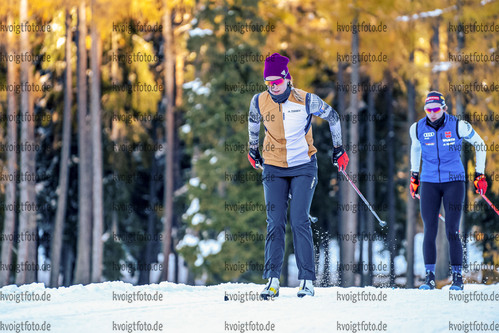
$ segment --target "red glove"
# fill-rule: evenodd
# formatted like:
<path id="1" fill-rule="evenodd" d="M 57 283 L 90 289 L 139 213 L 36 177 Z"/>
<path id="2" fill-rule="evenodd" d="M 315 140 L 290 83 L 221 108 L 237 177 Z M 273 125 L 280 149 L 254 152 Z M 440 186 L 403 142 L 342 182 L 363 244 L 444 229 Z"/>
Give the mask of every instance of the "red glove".
<path id="1" fill-rule="evenodd" d="M 475 177 L 474 184 L 476 191 L 476 193 L 483 194 L 485 194 L 488 186 L 484 174 L 476 173 L 475 171 Z"/>
<path id="2" fill-rule="evenodd" d="M 334 149 L 332 157 L 332 163 L 338 167 L 339 171 L 341 171 L 345 170 L 348 164 L 349 160 L 347 153 L 345 151 L 342 146 L 338 147 L 334 147 Z"/>
<path id="3" fill-rule="evenodd" d="M 410 188 L 410 193 L 413 199 L 415 199 L 415 197 L 418 192 L 418 188 L 420 184 L 419 181 L 419 173 L 417 172 L 413 172 L 411 173 Z"/>
<path id="4" fill-rule="evenodd" d="M 258 149 L 250 149 L 248 155 L 248 159 L 249 161 L 253 167 L 253 168 L 258 169 L 260 165 L 264 164 L 263 163 L 263 161 L 262 157 L 261 157 Z"/>

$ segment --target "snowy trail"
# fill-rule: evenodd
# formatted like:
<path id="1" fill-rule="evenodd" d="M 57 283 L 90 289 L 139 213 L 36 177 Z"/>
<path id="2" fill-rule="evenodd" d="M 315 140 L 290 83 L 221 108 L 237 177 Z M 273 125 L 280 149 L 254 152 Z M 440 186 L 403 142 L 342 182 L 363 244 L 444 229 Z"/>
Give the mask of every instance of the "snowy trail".
<path id="1" fill-rule="evenodd" d="M 143 332 L 123 325 L 139 321 L 151 324 L 163 323 L 162 332 L 373 332 L 436 332 L 465 331 L 465 324 L 471 322 L 489 324 L 496 323 L 499 330 L 499 285 L 465 285 L 465 292 L 449 292 L 448 286 L 441 290 L 427 291 L 381 288 L 315 288 L 316 296 L 301 299 L 296 297 L 297 288 L 281 288 L 279 297 L 272 301 L 240 300 L 243 294 L 251 292 L 256 296 L 264 285 L 228 283 L 211 287 L 178 285 L 171 283 L 154 284 L 146 286 L 135 286 L 121 282 L 108 282 L 84 286 L 80 285 L 56 289 L 44 288 L 43 284 L 26 285 L 21 287 L 7 286 L 0 290 L 3 295 L 16 294 L 27 291 L 39 294 L 46 292 L 51 295 L 50 301 L 13 301 L 0 298 L 0 332 L 9 332 L 3 324 L 14 324 L 26 321 L 51 324 L 51 332 Z M 113 294 L 130 294 L 138 291 L 152 295 L 157 292 L 163 296 L 163 301 L 126 301 L 113 299 Z M 259 330 L 255 323 L 262 324 L 263 328 L 274 326 L 274 330 Z M 379 326 L 367 330 L 367 321 Z M 450 298 L 449 294 L 460 295 L 458 300 Z M 378 297 L 378 300 L 362 300 L 367 297 Z M 240 325 L 251 321 L 248 327 Z M 233 300 L 233 296 L 239 296 L 239 300 Z M 384 325 L 386 330 L 377 330 Z M 113 322 L 124 326 L 113 326 Z M 227 294 L 229 300 L 223 300 Z M 493 302 L 484 298 L 493 298 Z M 364 321 L 360 326 L 353 326 Z"/>

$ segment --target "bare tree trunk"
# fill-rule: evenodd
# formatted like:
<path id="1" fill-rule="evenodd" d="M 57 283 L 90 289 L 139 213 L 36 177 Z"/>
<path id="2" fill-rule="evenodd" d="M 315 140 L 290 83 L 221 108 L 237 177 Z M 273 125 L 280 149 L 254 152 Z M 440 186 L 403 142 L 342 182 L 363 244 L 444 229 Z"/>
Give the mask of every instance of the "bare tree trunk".
<path id="1" fill-rule="evenodd" d="M 149 203 L 152 207 L 156 207 L 158 200 L 156 193 L 157 193 L 158 182 L 154 178 L 158 171 L 155 154 L 151 154 L 150 176 L 149 183 L 149 194 L 148 199 Z M 151 240 L 146 242 L 142 255 L 145 267 L 150 267 L 149 265 L 156 261 L 157 253 L 154 252 L 156 242 Z M 148 213 L 147 220 L 147 229 L 146 234 L 150 237 L 155 234 L 156 226 L 156 211 L 151 209 Z M 150 269 L 145 269 L 140 271 L 138 285 L 150 284 Z M 151 139 L 155 145 L 157 142 L 157 134 L 158 126 L 157 122 L 154 118 L 152 122 Z"/>
<path id="2" fill-rule="evenodd" d="M 7 181 L 6 187 L 5 203 L 14 207 L 16 206 L 16 182 L 15 177 L 17 173 L 17 155 L 15 151 L 9 149 L 7 153 L 7 173 L 14 179 Z M 14 235 L 16 219 L 16 209 L 5 210 L 5 216 L 3 234 L 7 236 Z M 12 259 L 13 241 L 9 240 L 2 241 L 1 254 L 1 262 L 7 266 L 11 264 Z M 9 118 L 16 119 L 17 113 L 17 109 L 16 96 L 14 92 L 9 90 L 7 93 L 7 110 Z M 17 122 L 15 121 L 7 121 L 7 140 L 13 147 L 17 146 Z M 16 69 L 15 62 L 9 61 L 7 64 L 7 80 L 8 86 L 14 86 L 16 79 Z M 7 43 L 6 50 L 7 54 L 13 54 L 15 49 L 14 44 L 14 32 L 10 31 L 7 34 Z M 0 270 L 0 287 L 9 284 L 10 274 L 10 270 Z M 12 0 L 8 4 L 7 24 L 9 27 L 12 23 Z"/>
<path id="3" fill-rule="evenodd" d="M 32 207 L 36 207 L 35 177 L 36 173 L 35 165 L 34 136 L 34 110 L 32 106 L 30 93 L 27 91 L 21 91 L 21 113 L 22 117 L 21 132 L 21 144 L 28 146 L 33 148 L 21 152 L 21 174 L 27 175 L 31 175 L 30 181 L 23 179 L 20 183 L 20 200 L 23 205 L 28 203 Z M 19 233 L 24 234 L 26 233 L 37 236 L 36 215 L 35 209 L 21 209 L 19 220 Z M 32 265 L 36 264 L 36 236 L 33 240 L 20 240 L 18 247 L 18 263 L 28 262 Z M 19 285 L 27 283 L 33 283 L 36 279 L 36 269 L 23 269 L 16 275 L 16 284 Z M 21 62 L 21 85 L 27 85 L 30 80 L 30 76 L 31 64 L 27 62 Z M 24 31 L 20 33 L 21 39 L 21 53 L 24 54 L 31 52 L 30 48 L 28 32 Z M 28 19 L 28 11 L 27 0 L 20 0 L 20 21 L 25 23 Z"/>
<path id="4" fill-rule="evenodd" d="M 174 282 L 178 283 L 179 272 L 178 268 L 179 262 L 179 254 L 175 247 L 179 244 L 178 236 L 178 232 L 182 222 L 180 216 L 176 215 L 172 222 L 172 250 L 175 257 L 174 270 Z M 184 79 L 183 74 L 184 61 L 178 61 L 180 57 L 177 57 L 175 78 L 176 76 L 176 83 L 175 108 L 181 106 L 180 100 L 182 100 L 182 89 Z M 174 185 L 173 194 L 174 198 L 177 197 L 176 191 L 182 187 L 182 182 L 181 164 L 182 150 L 176 149 L 174 157 Z M 174 115 L 175 122 L 174 131 L 174 147 L 181 147 L 181 141 L 177 132 L 182 124 L 182 114 L 177 111 Z"/>
<path id="5" fill-rule="evenodd" d="M 375 138 L 375 121 L 374 121 L 376 112 L 375 107 L 375 95 L 370 88 L 368 94 L 368 110 L 369 120 L 367 126 L 369 144 L 373 147 L 376 143 Z M 368 242 L 368 268 L 373 264 L 373 250 L 372 252 L 374 229 L 374 216 L 368 212 L 366 221 L 367 227 L 367 232 L 369 237 Z M 367 153 L 367 162 L 368 178 L 375 176 L 375 155 L 373 149 L 369 149 Z M 367 194 L 366 192 L 368 202 L 375 204 L 375 181 L 368 181 L 367 184 Z M 373 269 L 369 268 L 366 283 L 368 285 L 373 285 Z"/>
<path id="6" fill-rule="evenodd" d="M 63 244 L 63 252 L 62 261 L 64 262 L 63 285 L 66 287 L 70 286 L 73 279 L 72 277 L 74 260 L 74 254 L 73 247 L 70 245 L 66 243 L 67 244 Z"/>
<path id="7" fill-rule="evenodd" d="M 162 276 L 163 281 L 168 281 L 169 261 L 169 257 L 172 241 L 172 228 L 173 206 L 173 193 L 174 183 L 173 174 L 174 152 L 174 65 L 173 34 L 171 12 L 169 8 L 168 1 L 164 1 L 165 14 L 164 19 L 165 60 L 164 79 L 166 88 L 165 92 L 166 110 L 166 121 L 165 125 L 167 141 L 166 142 L 167 149 L 166 154 L 165 200 L 164 230 L 163 233 L 163 250 L 164 260 Z"/>
<path id="8" fill-rule="evenodd" d="M 355 245 L 353 241 L 349 240 L 347 241 L 343 240 L 344 244 L 344 250 L 342 254 L 342 263 L 348 265 L 350 269 L 345 270 L 343 273 L 342 286 L 349 287 L 355 285 L 355 274 L 352 269 L 355 262 Z M 357 221 L 358 215 L 353 213 L 353 209 L 346 209 L 346 220 L 343 226 L 342 234 L 357 234 Z M 357 153 L 351 153 L 349 156 L 350 159 L 347 170 L 350 175 L 357 175 L 359 171 L 359 158 Z M 358 122 L 352 121 L 350 125 L 350 146 L 354 147 L 358 145 L 359 139 Z M 350 96 L 350 110 L 352 119 L 358 118 L 358 96 L 354 94 L 352 88 Z M 353 188 L 349 185 L 347 193 L 347 205 L 351 205 L 352 208 L 357 207 L 358 201 L 357 195 Z M 352 66 L 351 79 L 351 86 L 358 86 L 359 82 L 359 63 L 355 62 Z M 352 54 L 359 54 L 359 35 L 356 33 L 352 35 Z M 356 12 L 352 23 L 356 26 L 358 19 L 358 13 Z"/>
<path id="9" fill-rule="evenodd" d="M 92 160 L 92 175 L 93 223 L 92 261 L 92 282 L 100 282 L 102 275 L 103 247 L 102 237 L 103 229 L 103 183 L 102 185 L 103 172 L 101 127 L 100 86 L 101 45 L 100 35 L 97 30 L 95 15 L 95 0 L 92 0 L 92 29 L 91 33 L 92 37 L 91 62 L 92 79 L 91 82 L 91 101 L 90 105 L 92 125 L 92 145 L 93 149 Z"/>
<path id="10" fill-rule="evenodd" d="M 461 91 L 455 91 L 456 99 L 456 114 L 459 119 L 464 119 L 465 114 L 464 97 Z M 469 183 L 467 163 L 468 156 L 466 149 L 463 149 L 461 156 L 462 161 L 465 171 L 465 196 L 464 201 L 465 207 L 468 207 L 468 191 L 467 191 Z M 461 29 L 458 29 L 457 36 L 457 54 L 461 53 L 465 44 L 465 36 L 461 20 L 459 23 Z M 461 235 L 468 235 L 468 229 L 465 222 L 465 210 L 462 211 L 459 228 Z M 468 237 L 463 237 L 463 265 L 468 265 L 467 246 Z M 463 82 L 464 69 L 463 64 L 459 61 L 457 70 L 458 74 L 457 82 Z M 458 0 L 457 3 L 459 17 L 462 18 L 462 6 L 463 8 L 462 0 Z"/>
<path id="11" fill-rule="evenodd" d="M 396 254 L 395 230 L 396 226 L 395 203 L 395 185 L 394 177 L 395 171 L 394 152 L 394 148 L 393 144 L 395 139 L 393 120 L 393 109 L 392 105 L 393 101 L 393 83 L 392 78 L 389 72 L 387 72 L 388 87 L 385 104 L 387 109 L 387 123 L 388 129 L 387 138 L 388 172 L 387 192 L 388 210 L 388 219 L 389 223 L 388 234 L 388 244 L 390 255 L 390 286 L 394 286 L 395 280 L 394 258 Z"/>
<path id="12" fill-rule="evenodd" d="M 417 202 L 411 196 L 410 191 L 407 191 L 407 206 L 406 237 L 406 245 L 407 277 L 406 288 L 414 288 L 414 239 L 416 228 L 416 216 Z M 407 123 L 408 130 L 415 121 L 416 111 L 416 91 L 415 86 L 411 79 L 406 82 L 407 88 L 407 102 L 408 106 Z M 411 52 L 410 59 L 414 59 L 414 52 Z M 411 149 L 410 147 L 411 143 L 409 141 L 409 155 Z M 407 186 L 409 187 L 410 181 L 409 178 Z"/>
<path id="13" fill-rule="evenodd" d="M 71 20 L 71 15 L 68 8 L 66 11 L 66 39 L 65 60 L 66 64 L 65 77 L 64 102 L 63 131 L 62 141 L 63 143 L 61 153 L 61 163 L 59 181 L 58 205 L 57 208 L 55 225 L 51 248 L 51 260 L 52 268 L 50 276 L 50 287 L 59 287 L 59 280 L 61 257 L 62 243 L 62 239 L 64 228 L 64 224 L 67 206 L 68 176 L 69 176 L 68 167 L 71 143 L 71 117 L 72 95 L 73 91 L 72 86 L 72 71 L 71 60 L 72 54 L 71 49 L 72 43 Z"/>
<path id="14" fill-rule="evenodd" d="M 81 0 L 78 12 L 78 53 L 77 84 L 78 124 L 78 146 L 79 158 L 78 171 L 79 175 L 78 180 L 79 195 L 78 224 L 77 259 L 74 279 L 76 284 L 88 284 L 91 280 L 91 258 L 90 254 L 91 250 L 91 217 L 92 211 L 91 204 L 91 182 L 92 178 L 88 158 L 88 140 L 87 107 L 87 82 L 86 78 L 87 60 L 86 46 L 85 42 L 86 38 L 86 5 L 84 0 Z"/>
<path id="15" fill-rule="evenodd" d="M 339 62 L 338 65 L 338 86 L 341 88 L 337 90 L 338 98 L 338 111 L 344 115 L 346 114 L 346 110 L 345 93 L 343 88 L 345 84 L 344 75 L 346 64 Z M 350 185 L 344 177 L 338 172 L 338 182 L 339 186 L 338 197 L 338 202 L 341 207 L 345 207 L 348 203 L 347 199 L 348 189 Z M 338 224 L 337 229 L 339 234 L 343 233 L 343 222 L 346 218 L 346 213 L 344 209 L 337 210 Z M 340 251 L 339 256 L 340 264 L 336 263 L 336 267 L 342 267 L 345 248 L 345 242 L 341 241 L 341 237 L 337 237 L 339 247 Z M 340 120 L 342 131 L 343 141 L 344 145 L 349 140 L 347 128 L 349 123 L 346 123 L 345 118 Z M 343 285 L 343 269 L 337 269 L 339 284 Z"/>
<path id="16" fill-rule="evenodd" d="M 118 46 L 117 48 L 118 40 L 117 42 L 118 37 L 117 33 L 113 31 L 111 34 L 111 41 L 112 55 L 113 55 L 111 63 L 111 82 L 114 84 L 118 84 L 118 63 L 115 59 L 114 55 L 116 55 L 118 51 Z M 115 116 L 118 114 L 116 110 L 113 110 L 113 116 L 111 122 L 111 138 L 113 142 L 113 147 L 116 146 L 119 134 L 119 132 L 116 125 L 117 121 Z M 113 238 L 118 232 L 118 219 L 117 212 L 114 208 L 111 214 L 111 234 Z M 117 168 L 118 164 L 117 159 L 118 153 L 114 153 L 112 162 L 113 168 L 113 179 L 117 179 Z M 118 187 L 117 182 L 113 182 L 113 202 L 117 200 L 118 194 Z"/>
<path id="17" fill-rule="evenodd" d="M 410 191 L 407 191 L 406 224 L 406 260 L 407 264 L 406 279 L 406 288 L 414 288 L 414 243 L 416 219 L 416 210 L 419 202 L 412 198 Z M 416 98 L 415 83 L 415 79 L 411 78 L 406 81 L 408 101 L 407 133 L 409 133 L 409 129 L 416 120 L 415 100 Z M 414 23 L 412 20 L 409 28 L 411 32 L 410 43 L 411 51 L 409 57 L 409 65 L 414 67 L 414 60 L 415 36 L 412 32 L 414 31 Z M 411 145 L 411 140 L 409 140 L 408 151 L 410 157 Z M 408 189 L 410 185 L 410 179 L 408 176 L 407 183 Z M 411 0 L 411 8 L 413 2 Z M 409 167 L 409 174 L 410 172 L 410 165 Z"/>
<path id="18" fill-rule="evenodd" d="M 178 250 L 177 252 L 174 248 L 175 262 L 175 269 L 174 280 L 173 282 L 177 284 L 179 283 L 179 257 Z"/>
<path id="19" fill-rule="evenodd" d="M 417 202 L 411 196 L 409 191 L 407 191 L 407 208 L 406 212 L 407 216 L 406 223 L 406 252 L 407 270 L 406 274 L 407 278 L 406 285 L 407 288 L 414 288 L 414 242 L 416 218 L 415 214 L 417 206 Z M 406 81 L 408 100 L 407 134 L 409 132 L 409 128 L 415 121 L 415 85 L 411 79 Z M 411 52 L 410 59 L 412 65 L 414 58 L 414 52 Z M 411 143 L 409 139 L 409 147 L 408 151 L 410 155 L 410 147 Z M 410 181 L 409 178 L 407 186 L 409 187 Z"/>
<path id="20" fill-rule="evenodd" d="M 358 273 L 360 276 L 360 287 L 365 287 L 366 283 L 365 279 L 364 264 L 365 260 L 364 247 L 364 240 L 362 236 L 359 241 L 359 259 L 358 263 L 359 263 Z M 358 218 L 358 234 L 360 235 L 364 235 L 366 231 L 365 222 L 365 212 L 360 209 L 357 210 Z"/>

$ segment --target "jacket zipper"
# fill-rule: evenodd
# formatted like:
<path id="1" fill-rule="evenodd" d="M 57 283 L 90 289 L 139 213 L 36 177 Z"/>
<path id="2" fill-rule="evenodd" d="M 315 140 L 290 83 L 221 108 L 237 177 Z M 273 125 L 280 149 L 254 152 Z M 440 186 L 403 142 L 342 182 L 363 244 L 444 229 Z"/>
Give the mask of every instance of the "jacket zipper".
<path id="1" fill-rule="evenodd" d="M 438 135 L 438 130 L 436 130 L 436 136 L 437 152 L 438 164 L 438 168 L 439 182 L 441 182 L 440 169 L 440 162 L 439 151 L 438 138 L 439 140 Z"/>
<path id="2" fill-rule="evenodd" d="M 281 103 L 277 103 L 279 104 L 279 111 L 281 112 L 282 112 L 283 119 L 283 130 L 284 128 L 284 122 L 285 118 L 284 111 L 283 113 L 282 110 Z M 287 159 L 286 156 L 283 162 L 286 163 L 287 163 Z"/>
<path id="3" fill-rule="evenodd" d="M 284 130 L 284 111 L 283 113 L 281 107 L 281 103 L 276 103 L 279 104 L 279 112 L 282 112 L 282 118 L 283 122 L 282 120 L 282 126 Z M 286 163 L 286 159 L 285 158 L 283 162 Z"/>

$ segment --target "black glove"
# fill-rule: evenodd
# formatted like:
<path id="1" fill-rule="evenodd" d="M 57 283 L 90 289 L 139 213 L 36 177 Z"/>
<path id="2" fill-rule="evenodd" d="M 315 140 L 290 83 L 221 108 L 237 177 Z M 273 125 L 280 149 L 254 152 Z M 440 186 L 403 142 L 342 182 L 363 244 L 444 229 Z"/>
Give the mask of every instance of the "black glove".
<path id="1" fill-rule="evenodd" d="M 256 169 L 261 165 L 263 165 L 263 160 L 261 156 L 260 155 L 259 150 L 257 147 L 256 149 L 250 148 L 249 151 L 248 155 L 248 159 L 252 166 Z"/>

